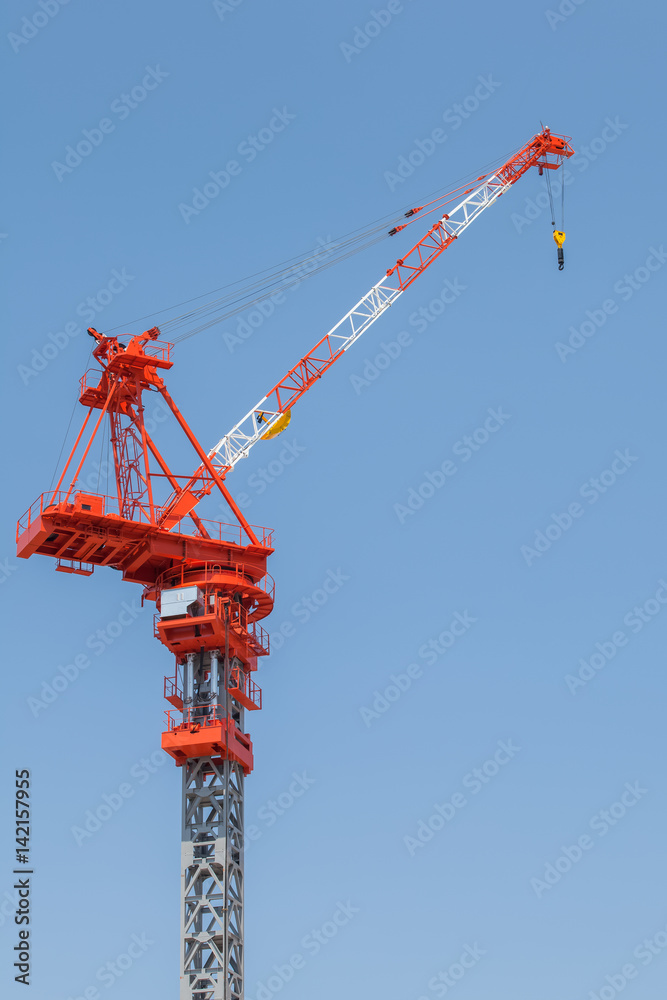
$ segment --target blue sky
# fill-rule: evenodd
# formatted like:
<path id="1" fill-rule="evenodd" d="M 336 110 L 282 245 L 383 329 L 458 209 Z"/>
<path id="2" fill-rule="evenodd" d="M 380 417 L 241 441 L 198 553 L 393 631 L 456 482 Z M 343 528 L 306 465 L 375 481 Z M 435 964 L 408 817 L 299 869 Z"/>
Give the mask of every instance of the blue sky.
<path id="1" fill-rule="evenodd" d="M 247 782 L 246 937 L 247 1000 L 372 996 L 404 1000 L 453 995 L 459 1000 L 663 999 L 666 970 L 664 727 L 667 562 L 664 556 L 664 364 L 659 289 L 664 283 L 660 109 L 665 11 L 657 4 L 581 2 L 448 5 L 429 0 L 319 5 L 300 0 L 175 3 L 12 1 L 3 10 L 7 191 L 0 243 L 8 276 L 3 399 L 6 424 L 2 573 L 6 642 L 0 951 L 6 995 L 23 995 L 12 977 L 11 867 L 14 769 L 32 768 L 34 793 L 33 1000 L 74 1000 L 95 986 L 103 997 L 178 996 L 180 773 L 157 753 L 163 721 L 162 678 L 172 667 L 133 588 L 110 571 L 86 579 L 56 575 L 47 560 L 16 560 L 14 521 L 50 483 L 91 346 L 82 328 L 142 330 L 159 311 L 293 257 L 413 204 L 517 148 L 544 124 L 574 137 L 565 193 L 566 270 L 558 273 L 543 179 L 531 172 L 469 229 L 294 409 L 290 430 L 240 464 L 228 481 L 250 520 L 276 530 L 273 654 L 260 673 L 265 709 L 251 720 L 257 768 Z M 421 234 L 418 225 L 303 283 L 251 328 L 245 312 L 177 345 L 168 387 L 204 446 L 210 448 Z M 78 844 L 72 829 L 123 785 L 131 790 L 103 827 Z M 48 707 L 35 712 L 29 702 L 80 656 L 90 661 Z M 164 422 L 159 434 L 176 459 L 191 460 Z M 214 173 L 222 189 L 206 203 L 193 200 Z M 424 161 L 399 179 L 399 167 L 421 148 Z M 79 160 L 67 151 L 84 140 L 92 146 Z M 133 934 L 138 958 L 121 970 Z"/>

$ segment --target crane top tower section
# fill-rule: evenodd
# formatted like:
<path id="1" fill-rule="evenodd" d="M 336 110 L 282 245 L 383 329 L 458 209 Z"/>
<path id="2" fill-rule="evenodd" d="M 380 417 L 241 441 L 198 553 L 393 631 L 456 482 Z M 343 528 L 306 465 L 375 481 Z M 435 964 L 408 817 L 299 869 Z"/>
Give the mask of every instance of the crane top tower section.
<path id="1" fill-rule="evenodd" d="M 89 410 L 55 489 L 42 494 L 19 520 L 17 528 L 17 554 L 24 559 L 35 553 L 54 557 L 57 571 L 90 575 L 96 566 L 110 566 L 123 572 L 124 579 L 145 585 L 147 596 L 156 598 L 163 575 L 176 566 L 211 562 L 238 568 L 238 574 L 255 585 L 266 575 L 266 560 L 272 551 L 272 533 L 265 528 L 249 526 L 167 391 L 159 372 L 172 368 L 171 345 L 158 341 L 159 331 L 156 327 L 122 344 L 118 338 L 103 336 L 90 328 L 97 342 L 93 353 L 101 369 L 88 372 L 81 378 L 79 400 Z M 198 486 L 203 494 L 217 487 L 231 512 L 233 523 L 204 520 L 192 512 L 192 493 L 183 490 L 178 481 L 192 477 L 174 474 L 146 428 L 144 398 L 146 392 L 160 393 L 203 466 Z M 99 435 L 105 415 L 108 419 L 115 480 L 115 496 L 105 496 L 77 487 L 94 439 Z M 156 485 L 161 482 L 172 489 L 165 505 L 158 504 Z M 266 598 L 261 602 L 262 617 L 271 610 Z M 63 484 L 70 468 L 73 475 L 66 489 Z M 182 525 L 186 516 L 191 523 L 186 533 Z M 162 515 L 167 504 L 169 516 Z M 96 422 L 90 418 L 98 411 Z"/>

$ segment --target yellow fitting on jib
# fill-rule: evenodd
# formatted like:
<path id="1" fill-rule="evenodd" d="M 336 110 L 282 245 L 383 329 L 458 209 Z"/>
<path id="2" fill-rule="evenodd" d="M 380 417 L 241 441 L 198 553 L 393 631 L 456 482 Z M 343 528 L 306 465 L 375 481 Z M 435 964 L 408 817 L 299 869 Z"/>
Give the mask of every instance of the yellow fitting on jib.
<path id="1" fill-rule="evenodd" d="M 554 230 L 553 237 L 558 247 L 561 248 L 566 238 L 566 233 L 562 231 Z"/>
<path id="2" fill-rule="evenodd" d="M 285 430 L 289 424 L 291 419 L 291 411 L 287 409 L 261 437 L 262 440 L 269 440 L 275 437 Z"/>

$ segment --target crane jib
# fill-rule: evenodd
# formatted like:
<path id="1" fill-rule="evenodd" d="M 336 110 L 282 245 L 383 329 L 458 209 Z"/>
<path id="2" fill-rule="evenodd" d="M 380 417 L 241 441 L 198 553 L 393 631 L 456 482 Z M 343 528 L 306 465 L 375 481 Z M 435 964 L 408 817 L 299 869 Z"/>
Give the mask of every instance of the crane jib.
<path id="1" fill-rule="evenodd" d="M 436 222 L 421 240 L 399 259 L 356 305 L 288 372 L 286 376 L 215 445 L 210 454 L 221 469 L 228 471 L 236 465 L 281 417 L 314 383 L 379 317 L 461 234 L 480 214 L 500 197 L 527 171 L 535 165 L 540 169 L 557 169 L 565 159 L 574 154 L 569 138 L 552 134 L 549 129 L 544 129 L 479 186 L 468 191 L 462 201 Z M 324 344 L 329 352 L 325 358 L 319 358 L 317 353 Z M 258 422 L 258 413 L 263 413 L 264 421 Z"/>

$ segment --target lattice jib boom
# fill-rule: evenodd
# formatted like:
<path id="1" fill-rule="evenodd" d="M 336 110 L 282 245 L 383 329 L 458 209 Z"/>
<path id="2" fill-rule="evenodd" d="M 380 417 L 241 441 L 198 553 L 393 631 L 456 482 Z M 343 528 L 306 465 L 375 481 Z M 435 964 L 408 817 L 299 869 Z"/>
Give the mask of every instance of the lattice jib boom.
<path id="1" fill-rule="evenodd" d="M 266 436 L 276 424 L 304 394 L 364 333 L 463 231 L 533 166 L 543 169 L 555 169 L 574 152 L 567 137 L 557 136 L 545 128 L 492 175 L 477 187 L 466 192 L 462 201 L 448 213 L 442 216 L 422 239 L 390 269 L 316 345 L 210 450 L 209 457 L 223 477 L 238 463 L 261 438 Z"/>

